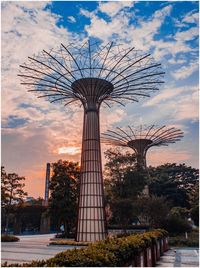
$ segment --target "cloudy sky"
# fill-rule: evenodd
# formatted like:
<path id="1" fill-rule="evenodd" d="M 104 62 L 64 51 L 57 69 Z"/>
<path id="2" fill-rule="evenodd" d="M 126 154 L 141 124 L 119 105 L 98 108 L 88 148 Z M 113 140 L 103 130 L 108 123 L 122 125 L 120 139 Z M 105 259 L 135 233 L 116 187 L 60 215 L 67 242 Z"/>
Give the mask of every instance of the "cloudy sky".
<path id="1" fill-rule="evenodd" d="M 60 45 L 60 43 L 67 44 L 71 42 L 81 43 L 89 37 L 96 38 L 103 42 L 113 41 L 117 43 L 124 43 L 151 53 L 156 60 L 162 63 L 165 73 L 165 83 L 156 94 L 152 94 L 150 98 L 143 99 L 138 103 L 128 104 L 124 107 L 115 106 L 111 109 L 101 108 L 101 131 L 117 126 L 145 124 L 169 125 L 180 127 L 184 132 L 184 139 L 167 147 L 152 148 L 147 157 L 148 164 L 154 166 L 168 162 L 185 163 L 194 167 L 198 167 L 198 2 L 192 1 L 184 2 L 180 1 L 166 2 L 168 1 L 152 2 L 146 1 L 128 2 L 62 2 L 29 2 L 1 1 L 2 23 L 1 28 L 2 40 L 2 162 L 7 172 L 14 172 L 26 177 L 26 186 L 29 196 L 44 197 L 44 187 L 46 163 L 62 159 L 80 161 L 83 110 L 72 105 L 67 107 L 57 104 L 52 104 L 29 93 L 25 87 L 21 85 L 18 77 L 19 65 L 27 61 L 27 57 Z M 102 154 L 108 147 L 103 144 L 102 149 Z"/>

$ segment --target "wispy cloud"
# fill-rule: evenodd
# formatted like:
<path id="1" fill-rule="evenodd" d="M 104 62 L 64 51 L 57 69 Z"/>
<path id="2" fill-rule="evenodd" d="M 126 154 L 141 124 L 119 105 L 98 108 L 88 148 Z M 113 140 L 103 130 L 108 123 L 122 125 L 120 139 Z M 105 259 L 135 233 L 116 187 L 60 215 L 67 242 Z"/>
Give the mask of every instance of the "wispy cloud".
<path id="1" fill-rule="evenodd" d="M 129 8 L 133 7 L 134 3 L 135 2 L 129 1 L 115 1 L 111 2 L 100 2 L 99 4 L 99 8 L 98 10 L 104 13 L 105 13 L 111 17 L 115 16 L 116 15 L 125 8 Z"/>
<path id="2" fill-rule="evenodd" d="M 67 17 L 69 22 L 74 23 L 76 23 L 76 21 L 75 17 L 71 16 L 69 16 Z"/>
<path id="3" fill-rule="evenodd" d="M 170 99 L 170 100 L 174 97 L 181 94 L 185 89 L 186 88 L 182 88 L 170 87 L 171 88 L 166 88 L 157 95 L 153 97 L 143 104 L 144 107 L 153 106 L 163 102 L 167 102 L 165 101 Z"/>
<path id="4" fill-rule="evenodd" d="M 197 72 L 199 68 L 199 65 L 197 61 L 195 62 L 192 61 L 188 66 L 184 66 L 178 69 L 171 73 L 173 77 L 177 80 L 181 79 L 185 79 L 187 78 L 195 72 Z"/>

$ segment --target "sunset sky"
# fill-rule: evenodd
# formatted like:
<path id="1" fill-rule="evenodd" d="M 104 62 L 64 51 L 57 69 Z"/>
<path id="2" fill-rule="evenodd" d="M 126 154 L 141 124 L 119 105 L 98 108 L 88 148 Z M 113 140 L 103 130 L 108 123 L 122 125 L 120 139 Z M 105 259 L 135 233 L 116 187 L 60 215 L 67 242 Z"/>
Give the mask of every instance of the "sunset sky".
<path id="1" fill-rule="evenodd" d="M 72 105 L 65 107 L 59 104 L 52 104 L 29 93 L 25 87 L 21 85 L 18 77 L 19 65 L 27 61 L 27 57 L 60 45 L 60 43 L 66 44 L 70 42 L 81 43 L 90 36 L 105 42 L 127 43 L 152 54 L 156 61 L 161 62 L 165 73 L 165 83 L 156 94 L 152 94 L 150 98 L 143 99 L 138 103 L 127 104 L 126 107 L 114 106 L 110 109 L 101 108 L 101 132 L 116 126 L 151 124 L 176 126 L 184 130 L 184 138 L 180 141 L 167 147 L 152 148 L 147 155 L 147 164 L 155 166 L 168 162 L 185 163 L 194 167 L 198 167 L 198 47 L 198 2 L 192 1 L 185 2 L 179 1 L 168 2 L 164 1 L 156 2 L 143 1 L 131 2 L 95 2 L 91 1 L 83 2 L 46 2 L 14 2 L 2 1 L 1 5 L 2 19 L 1 31 L 2 37 L 2 119 L 2 162 L 7 172 L 14 172 L 26 177 L 26 190 L 29 196 L 37 197 L 44 196 L 46 162 L 54 162 L 60 159 L 67 160 L 80 161 L 82 130 L 83 110 Z M 102 154 L 109 147 L 102 144 Z"/>

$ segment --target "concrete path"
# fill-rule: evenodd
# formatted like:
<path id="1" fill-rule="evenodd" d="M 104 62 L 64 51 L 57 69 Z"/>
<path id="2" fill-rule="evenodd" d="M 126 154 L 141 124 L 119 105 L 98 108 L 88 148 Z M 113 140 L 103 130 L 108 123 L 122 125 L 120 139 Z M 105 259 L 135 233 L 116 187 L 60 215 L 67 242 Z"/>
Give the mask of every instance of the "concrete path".
<path id="1" fill-rule="evenodd" d="M 56 254 L 60 252 L 64 251 L 68 249 L 74 248 L 74 246 L 53 246 L 55 245 L 48 246 L 50 238 L 53 238 L 55 234 L 47 234 L 43 235 L 36 235 L 18 236 L 21 240 L 17 242 L 2 242 L 1 245 L 1 261 L 2 263 L 6 261 L 10 264 L 13 263 L 17 263 L 30 262 L 33 260 L 38 260 L 47 259 L 52 257 Z"/>
<path id="2" fill-rule="evenodd" d="M 199 249 L 197 248 L 189 248 L 183 247 L 185 248 L 172 248 L 164 254 L 157 263 L 156 267 L 199 267 Z"/>

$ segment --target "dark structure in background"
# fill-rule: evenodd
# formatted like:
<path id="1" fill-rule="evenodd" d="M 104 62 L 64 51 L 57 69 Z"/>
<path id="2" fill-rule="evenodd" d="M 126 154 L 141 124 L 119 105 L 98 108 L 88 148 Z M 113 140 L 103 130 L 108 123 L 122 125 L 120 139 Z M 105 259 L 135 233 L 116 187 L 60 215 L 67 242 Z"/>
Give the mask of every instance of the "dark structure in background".
<path id="1" fill-rule="evenodd" d="M 45 207 L 49 206 L 48 205 L 49 197 L 49 183 L 50 179 L 51 165 L 50 163 L 47 163 L 46 168 L 45 186 L 45 193 L 43 203 L 42 205 Z M 40 233 L 42 234 L 49 233 L 50 231 L 50 218 L 48 214 L 44 211 L 41 216 L 40 229 Z"/>
<path id="2" fill-rule="evenodd" d="M 44 206 L 48 206 L 49 193 L 49 189 L 50 173 L 50 163 L 47 163 L 46 170 L 46 174 L 45 187 L 45 191 L 44 202 Z"/>
<path id="3" fill-rule="evenodd" d="M 82 141 L 81 168 L 81 176 L 76 241 L 94 241 L 104 239 L 106 235 L 104 199 L 100 144 L 100 135 L 99 116 L 101 103 L 110 108 L 110 104 L 115 103 L 123 105 L 127 101 L 137 102 L 139 97 L 148 97 L 150 92 L 158 90 L 159 85 L 163 83 L 162 78 L 164 73 L 161 69 L 161 64 L 154 61 L 150 54 L 146 54 L 136 49 L 110 43 L 106 44 L 92 43 L 88 41 L 78 46 L 76 44 L 62 45 L 57 49 L 53 49 L 49 51 L 43 50 L 39 55 L 28 58 L 28 62 L 21 65 L 21 72 L 19 75 L 22 79 L 22 84 L 26 86 L 30 92 L 36 93 L 39 98 L 45 98 L 52 102 L 63 102 L 64 106 L 73 103 L 78 103 L 82 105 L 84 110 L 83 136 Z"/>
<path id="4" fill-rule="evenodd" d="M 147 167 L 146 160 L 146 156 L 147 152 L 151 147 L 156 146 L 167 146 L 170 144 L 180 140 L 183 136 L 183 132 L 181 130 L 174 127 L 165 127 L 167 126 L 156 127 L 155 125 L 145 126 L 141 125 L 137 127 L 132 127 L 128 126 L 126 129 L 117 127 L 116 130 L 107 130 L 107 133 L 102 133 L 102 141 L 110 145 L 120 146 L 124 147 L 128 147 L 134 150 L 137 160 L 138 168 L 145 170 Z M 145 186 L 144 193 L 148 195 L 148 188 L 149 187 Z"/>

